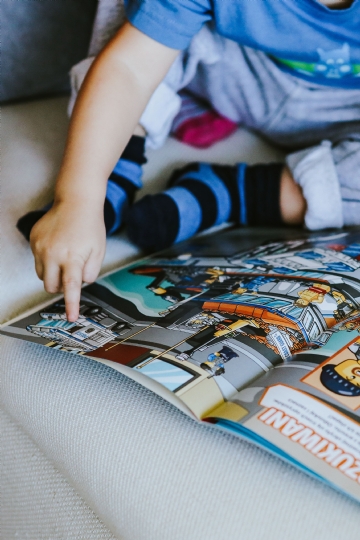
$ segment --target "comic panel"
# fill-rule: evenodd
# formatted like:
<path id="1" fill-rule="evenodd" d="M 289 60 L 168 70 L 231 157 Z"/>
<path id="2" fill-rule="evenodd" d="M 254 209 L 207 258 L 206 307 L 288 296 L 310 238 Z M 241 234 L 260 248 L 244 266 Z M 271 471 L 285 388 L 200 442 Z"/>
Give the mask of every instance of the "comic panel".
<path id="1" fill-rule="evenodd" d="M 278 280 L 268 281 L 263 276 L 247 278 L 236 272 L 229 272 L 218 267 L 184 267 L 180 265 L 160 266 L 159 262 L 137 265 L 114 274 L 83 290 L 79 319 L 74 323 L 67 322 L 63 300 L 13 325 L 11 331 L 55 349 L 88 356 L 118 366 L 127 366 L 155 380 L 182 399 L 197 416 L 204 417 L 215 406 L 224 403 L 239 390 L 268 371 L 305 343 L 301 328 L 294 320 L 286 317 L 280 308 L 291 305 L 293 301 L 287 301 L 261 290 L 262 286 L 278 286 Z M 223 295 L 231 297 L 224 301 Z M 255 302 L 260 298 L 262 304 Z"/>
<path id="2" fill-rule="evenodd" d="M 332 484 L 345 491 L 360 501 L 360 427 L 359 422 L 331 407 L 327 404 L 301 391 L 285 385 L 281 384 L 268 388 L 262 395 L 259 401 L 262 410 L 243 424 L 244 426 L 254 432 L 263 439 L 273 444 L 301 464 L 326 479 Z"/>
<path id="3" fill-rule="evenodd" d="M 277 448 L 304 466 L 320 475 L 360 500 L 360 410 L 352 400 L 357 398 L 352 396 L 340 401 L 337 395 L 332 392 L 325 393 L 319 384 L 308 385 L 307 380 L 325 364 L 333 363 L 334 356 L 323 361 L 323 357 L 314 351 L 308 353 L 296 355 L 292 361 L 281 363 L 242 389 L 210 413 L 208 421 L 239 433 L 244 433 L 265 446 Z M 359 347 L 359 337 L 349 342 L 354 364 Z M 333 339 L 338 341 L 348 334 L 344 331 L 333 334 Z M 344 348 L 342 352 L 347 360 L 349 351 Z M 343 358 L 338 358 L 339 365 Z"/>
<path id="4" fill-rule="evenodd" d="M 219 322 L 223 319 L 232 322 L 232 330 L 243 327 L 242 332 L 265 345 L 284 360 L 289 358 L 296 352 L 323 346 L 331 336 L 330 329 L 356 311 L 360 301 L 359 290 L 340 278 L 336 279 L 332 276 L 322 275 L 314 282 L 314 276 L 279 276 L 263 274 L 249 275 L 236 268 L 216 266 L 211 267 L 195 265 L 176 265 L 176 260 L 168 261 L 151 261 L 148 265 L 132 269 L 133 275 L 155 275 L 154 280 L 146 287 L 156 298 L 160 297 L 167 307 L 156 313 L 168 322 L 182 319 L 193 310 L 195 305 L 200 306 L 196 313 L 201 309 L 203 319 L 207 314 Z"/>
<path id="5" fill-rule="evenodd" d="M 259 402 L 264 392 L 269 388 L 280 384 L 288 386 L 310 395 L 314 398 L 327 404 L 331 407 L 348 416 L 360 423 L 360 409 L 357 405 L 357 396 L 345 396 L 345 399 L 339 400 L 339 395 L 331 391 L 325 392 L 323 386 L 320 381 L 320 376 L 323 366 L 334 363 L 332 358 L 328 358 L 324 361 L 322 357 L 318 355 L 304 355 L 300 354 L 295 356 L 292 361 L 278 364 L 273 368 L 244 387 L 240 389 L 228 399 L 223 407 L 223 413 L 219 417 L 226 418 L 225 412 L 227 408 L 227 403 L 235 403 L 243 408 L 245 412 L 241 418 L 248 418 L 258 414 L 261 410 Z M 354 353 L 358 348 L 357 340 L 353 340 L 349 345 Z M 343 348 L 341 354 L 348 356 L 349 352 L 347 348 Z M 318 379 L 313 379 L 315 373 Z M 311 385 L 307 382 L 311 380 Z M 339 369 L 343 369 L 341 365 Z"/>
<path id="6" fill-rule="evenodd" d="M 168 332 L 166 328 L 159 327 L 155 321 L 132 318 L 119 310 L 105 304 L 103 300 L 98 299 L 95 304 L 86 293 L 82 296 L 79 319 L 73 323 L 66 320 L 65 306 L 62 301 L 53 304 L 6 328 L 4 333 L 10 336 L 17 337 L 21 335 L 23 339 L 34 341 L 53 349 L 77 355 L 85 355 L 121 371 L 128 368 L 151 379 L 182 400 L 198 418 L 204 416 L 215 406 L 224 402 L 223 392 L 208 371 L 195 362 L 188 362 L 178 357 L 181 345 L 185 343 L 189 335 L 179 332 Z"/>
<path id="7" fill-rule="evenodd" d="M 237 393 L 233 398 L 212 411 L 209 420 L 236 432 L 245 434 L 266 447 L 275 447 L 299 463 L 360 500 L 360 417 L 358 412 L 354 413 L 348 406 L 343 406 L 335 398 L 324 396 L 321 390 L 310 387 L 301 380 L 314 370 L 314 366 L 301 361 L 294 363 L 281 364 Z"/>
<path id="8" fill-rule="evenodd" d="M 320 391 L 330 397 L 334 398 L 342 404 L 354 411 L 360 410 L 360 338 L 356 338 L 345 347 L 321 364 L 302 379 L 302 381 L 311 387 Z"/>
<path id="9" fill-rule="evenodd" d="M 241 251 L 228 258 L 232 265 L 245 265 L 250 272 L 263 270 L 270 273 L 300 275 L 304 272 L 319 272 L 345 276 L 350 276 L 358 282 L 360 278 L 360 245 L 358 233 L 343 232 L 335 234 L 323 235 L 312 235 L 306 238 L 286 241 L 280 241 L 266 242 L 248 251 Z"/>

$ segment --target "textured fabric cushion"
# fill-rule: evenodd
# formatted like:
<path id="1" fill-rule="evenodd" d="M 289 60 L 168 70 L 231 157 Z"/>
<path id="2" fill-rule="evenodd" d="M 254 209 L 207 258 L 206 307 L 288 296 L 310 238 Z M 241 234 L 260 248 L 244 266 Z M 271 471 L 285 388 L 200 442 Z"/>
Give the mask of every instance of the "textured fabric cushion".
<path id="1" fill-rule="evenodd" d="M 176 540 L 263 539 L 320 540 L 358 540 L 360 521 L 359 505 L 262 450 L 216 428 L 198 424 L 149 391 L 109 368 L 84 357 L 79 357 L 4 338 L 0 376 L 2 406 L 22 427 L 112 533 L 121 540 Z M 32 517 L 23 515 L 24 522 Z"/>
<path id="2" fill-rule="evenodd" d="M 84 539 L 89 540 L 115 540 L 113 536 L 64 477 L 45 456 L 34 442 L 27 436 L 19 425 L 15 424 L 5 412 L 0 409 L 1 454 L 0 467 L 1 497 L 0 519 L 1 525 L 1 536 L 4 540 L 17 539 L 55 540 L 59 539 L 74 540 Z"/>
<path id="3" fill-rule="evenodd" d="M 94 15 L 97 4 L 97 0 L 24 0 L 20 1 L 8 0 L 4 0 L 0 3 L 2 72 L 0 86 L 0 100 L 4 101 L 44 94 L 63 92 L 69 89 L 68 73 L 71 67 L 86 56 L 90 40 Z"/>

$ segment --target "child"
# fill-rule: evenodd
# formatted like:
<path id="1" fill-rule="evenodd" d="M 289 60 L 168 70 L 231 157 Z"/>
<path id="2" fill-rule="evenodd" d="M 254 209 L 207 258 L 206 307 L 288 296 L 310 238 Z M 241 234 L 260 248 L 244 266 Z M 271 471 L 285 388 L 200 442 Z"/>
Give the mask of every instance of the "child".
<path id="1" fill-rule="evenodd" d="M 54 203 L 50 210 L 28 215 L 20 220 L 19 227 L 25 235 L 30 234 L 37 272 L 49 293 L 64 290 L 68 320 L 75 321 L 78 315 L 81 283 L 96 280 L 104 254 L 106 232 L 113 233 L 119 229 L 125 214 L 130 237 L 143 248 L 158 249 L 184 239 L 201 230 L 225 221 L 264 226 L 304 223 L 310 229 L 360 224 L 360 3 L 356 0 L 350 7 L 347 1 L 322 0 L 325 4 L 312 0 L 128 0 L 126 24 L 95 60 L 85 80 L 74 108 L 66 149 L 56 186 Z M 141 167 L 144 162 L 144 126 L 149 137 L 164 139 L 177 112 L 172 103 L 177 91 L 185 86 L 193 94 L 209 102 L 218 113 L 234 122 L 244 124 L 280 144 L 298 150 L 287 155 L 286 164 L 220 166 L 194 163 L 173 174 L 170 189 L 163 194 L 145 197 L 127 210 L 141 184 Z M 122 148 L 124 152 L 113 170 Z"/>

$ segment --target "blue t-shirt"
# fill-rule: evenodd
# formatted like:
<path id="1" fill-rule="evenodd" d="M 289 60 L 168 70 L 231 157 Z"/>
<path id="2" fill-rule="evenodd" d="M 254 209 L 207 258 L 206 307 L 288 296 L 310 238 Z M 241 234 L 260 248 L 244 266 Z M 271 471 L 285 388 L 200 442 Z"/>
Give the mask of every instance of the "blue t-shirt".
<path id="1" fill-rule="evenodd" d="M 354 0 L 350 8 L 339 10 L 330 9 L 315 0 L 127 0 L 127 16 L 131 23 L 141 31 L 162 44 L 175 49 L 183 49 L 187 47 L 191 39 L 207 21 L 213 20 L 218 33 L 243 45 L 266 52 L 284 69 L 292 73 L 317 83 L 343 87 L 360 88 L 360 0 Z"/>

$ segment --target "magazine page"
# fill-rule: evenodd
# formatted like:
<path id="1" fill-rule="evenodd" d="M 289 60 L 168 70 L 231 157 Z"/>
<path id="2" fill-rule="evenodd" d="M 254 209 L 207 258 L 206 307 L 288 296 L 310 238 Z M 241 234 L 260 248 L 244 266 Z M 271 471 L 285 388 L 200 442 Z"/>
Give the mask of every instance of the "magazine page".
<path id="1" fill-rule="evenodd" d="M 212 270 L 211 258 L 219 264 L 219 256 L 224 263 L 238 251 L 239 242 L 244 248 L 252 249 L 267 237 L 267 233 L 244 229 L 210 237 L 202 237 L 174 248 L 164 255 L 167 264 L 163 270 L 159 266 L 157 257 L 114 272 L 102 278 L 95 284 L 83 289 L 79 321 L 70 323 L 66 320 L 63 299 L 59 297 L 2 326 L 0 332 L 9 336 L 74 354 L 85 355 L 104 363 L 138 381 L 188 413 L 200 418 L 225 401 L 237 389 L 262 374 L 281 359 L 273 351 L 259 344 L 266 354 L 252 353 L 252 348 L 244 344 L 247 355 L 233 385 L 220 374 L 224 369 L 213 364 L 205 365 L 211 352 L 200 351 L 202 341 L 206 344 L 209 340 L 221 337 L 213 334 L 227 330 L 235 333 L 234 321 L 218 315 L 206 321 L 206 316 L 201 315 L 199 321 L 194 315 L 201 312 L 200 304 L 193 305 L 191 315 L 186 302 L 194 300 L 219 282 L 234 276 L 227 276 L 218 268 Z M 180 314 L 178 323 L 174 322 L 173 307 L 183 307 L 185 315 Z M 235 358 L 227 357 L 230 366 L 240 361 L 238 355 L 231 353 Z M 207 258 L 205 272 L 201 265 L 202 254 Z M 186 353 L 198 347 L 195 356 Z M 191 253 L 195 254 L 195 264 L 192 263 Z M 221 320 L 227 320 L 220 329 Z M 184 318 L 184 324 L 179 319 Z"/>
<path id="2" fill-rule="evenodd" d="M 212 421 L 222 427 L 245 436 L 320 477 L 360 501 L 360 313 L 357 317 L 335 326 L 330 341 L 320 349 L 309 352 L 296 354 L 293 358 L 279 365 L 232 397 L 224 414 L 224 407 L 220 407 L 212 412 Z M 231 406 L 237 413 L 242 412 L 241 418 L 231 417 Z"/>
<path id="3" fill-rule="evenodd" d="M 237 274 L 212 266 L 192 265 L 189 256 L 172 259 L 149 259 L 133 265 L 104 277 L 82 290 L 80 315 L 76 323 L 69 323 L 66 319 L 63 299 L 39 309 L 23 318 L 14 321 L 1 329 L 4 334 L 41 344 L 54 349 L 88 356 L 130 376 L 184 410 L 184 406 L 199 419 L 207 416 L 211 410 L 226 402 L 235 392 L 282 361 L 275 346 L 266 342 L 265 333 L 250 317 L 208 309 L 207 304 L 214 296 L 225 293 L 239 285 Z"/>
<path id="4" fill-rule="evenodd" d="M 347 233 L 319 237 L 312 235 L 304 239 L 302 231 L 281 231 L 282 241 L 273 242 L 275 232 L 253 231 L 237 229 L 223 234 L 199 238 L 110 274 L 83 289 L 80 316 L 76 324 L 66 321 L 63 300 L 54 302 L 2 328 L 3 333 L 76 354 L 82 354 L 107 364 L 135 378 L 161 395 L 199 418 L 207 418 L 213 410 L 222 407 L 224 416 L 239 417 L 244 413 L 230 401 L 238 392 L 300 351 L 311 351 L 325 345 L 331 337 L 331 328 L 360 306 L 360 264 L 355 239 Z"/>

